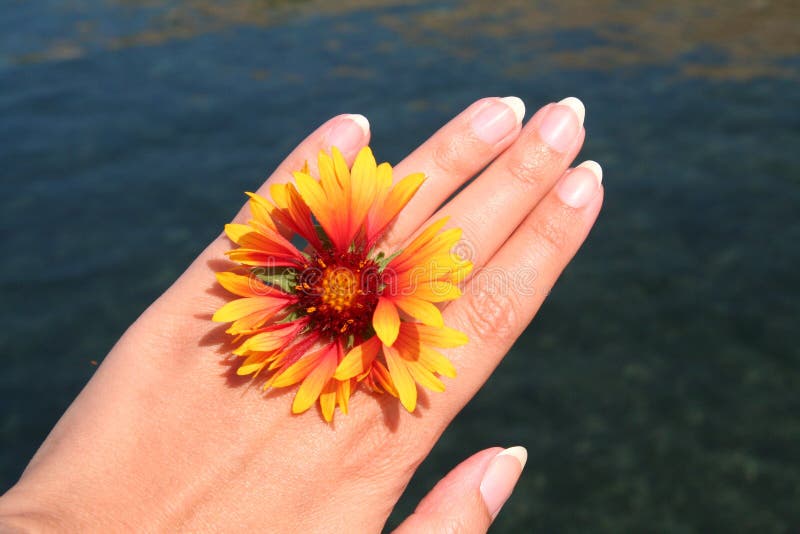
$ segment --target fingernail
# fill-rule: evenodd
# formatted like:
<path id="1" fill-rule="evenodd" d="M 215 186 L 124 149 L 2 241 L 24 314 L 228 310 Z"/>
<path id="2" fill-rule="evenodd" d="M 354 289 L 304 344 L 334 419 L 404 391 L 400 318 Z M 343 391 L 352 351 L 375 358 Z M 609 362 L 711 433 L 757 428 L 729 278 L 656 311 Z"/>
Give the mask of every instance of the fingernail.
<path id="1" fill-rule="evenodd" d="M 595 196 L 598 193 L 602 179 L 602 169 L 600 165 L 593 161 L 589 160 L 579 165 L 564 177 L 557 187 L 556 192 L 559 198 L 566 204 L 574 208 L 581 208 L 588 204 Z"/>
<path id="2" fill-rule="evenodd" d="M 473 118 L 471 124 L 473 129 L 478 137 L 485 142 L 492 145 L 501 141 L 521 123 L 525 112 L 525 106 L 521 99 L 514 97 L 505 97 L 491 101 L 481 109 Z"/>
<path id="3" fill-rule="evenodd" d="M 490 463 L 483 476 L 480 486 L 480 492 L 489 512 L 494 520 L 501 508 L 511 495 L 527 461 L 527 452 L 525 448 L 520 446 L 515 446 L 500 452 Z"/>
<path id="4" fill-rule="evenodd" d="M 370 129 L 369 121 L 363 115 L 355 114 L 341 116 L 333 126 L 329 133 L 327 139 L 329 145 L 336 146 L 341 152 L 352 152 L 362 147 Z"/>
<path id="5" fill-rule="evenodd" d="M 580 99 L 569 97 L 550 107 L 542 121 L 539 127 L 539 135 L 546 143 L 559 152 L 566 152 L 571 146 L 580 132 L 585 116 L 585 109 Z"/>

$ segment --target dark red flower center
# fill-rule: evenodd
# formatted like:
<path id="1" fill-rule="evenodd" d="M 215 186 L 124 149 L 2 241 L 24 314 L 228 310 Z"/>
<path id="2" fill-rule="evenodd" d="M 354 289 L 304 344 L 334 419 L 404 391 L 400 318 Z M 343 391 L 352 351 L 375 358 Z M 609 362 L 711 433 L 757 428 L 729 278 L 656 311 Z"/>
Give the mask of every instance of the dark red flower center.
<path id="1" fill-rule="evenodd" d="M 340 254 L 315 254 L 299 275 L 297 290 L 300 299 L 299 306 L 309 317 L 314 331 L 333 337 L 365 336 L 371 327 L 373 313 L 378 301 L 381 278 L 378 266 L 374 261 L 367 259 L 363 253 L 349 252 Z"/>

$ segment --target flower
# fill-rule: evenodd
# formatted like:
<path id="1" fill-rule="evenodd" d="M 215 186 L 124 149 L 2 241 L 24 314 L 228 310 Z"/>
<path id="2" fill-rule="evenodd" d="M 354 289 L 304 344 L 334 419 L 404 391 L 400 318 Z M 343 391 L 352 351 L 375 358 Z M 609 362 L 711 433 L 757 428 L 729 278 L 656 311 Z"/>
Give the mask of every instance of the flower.
<path id="1" fill-rule="evenodd" d="M 237 371 L 239 375 L 269 374 L 263 388 L 281 388 L 299 384 L 292 406 L 293 413 L 303 413 L 318 401 L 325 421 L 331 421 L 336 405 L 347 414 L 350 395 L 360 384 L 373 392 L 395 395 L 409 412 L 415 411 L 418 385 L 440 392 L 446 389 L 440 377 L 455 377 L 454 365 L 438 350 L 466 344 L 467 336 L 445 325 L 437 304 L 462 296 L 458 285 L 473 266 L 451 251 L 462 235 L 459 229 L 443 230 L 446 217 L 428 226 L 401 251 L 383 251 L 380 242 L 388 227 L 424 182 L 423 174 L 410 174 L 393 185 L 392 168 L 387 162 L 377 165 L 370 148 L 361 149 L 351 169 L 335 147 L 329 155 L 322 151 L 318 157 L 319 180 L 309 174 L 308 165 L 293 174 L 295 182 L 270 186 L 271 200 L 248 192 L 252 219 L 245 224 L 226 224 L 226 235 L 239 247 L 227 252 L 229 259 L 241 265 L 232 271 L 216 273 L 219 283 L 238 298 L 222 306 L 213 316 L 214 321 L 232 323 L 226 332 L 234 336 L 238 346 L 233 353 L 244 358 Z M 304 241 L 304 246 L 296 247 L 293 241 Z"/>

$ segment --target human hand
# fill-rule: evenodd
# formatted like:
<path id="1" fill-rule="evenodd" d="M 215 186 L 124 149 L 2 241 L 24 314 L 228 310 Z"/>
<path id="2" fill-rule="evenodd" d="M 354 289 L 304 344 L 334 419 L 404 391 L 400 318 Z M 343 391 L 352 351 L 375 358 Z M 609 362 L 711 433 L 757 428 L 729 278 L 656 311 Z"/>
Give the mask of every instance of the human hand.
<path id="1" fill-rule="evenodd" d="M 396 249 L 431 221 L 450 215 L 448 226 L 463 228 L 463 244 L 476 268 L 464 285 L 464 296 L 442 309 L 446 324 L 468 334 L 469 344 L 447 352 L 458 372 L 443 394 L 421 394 L 416 412 L 400 410 L 396 399 L 359 392 L 352 397 L 350 413 L 327 425 L 314 410 L 295 416 L 288 410 L 293 389 L 271 391 L 266 399 L 231 371 L 230 346 L 222 328 L 208 320 L 231 297 L 216 284 L 215 272 L 227 268 L 223 253 L 233 247 L 224 235 L 213 241 L 187 270 L 125 333 L 34 457 L 18 484 L 0 499 L 0 524 L 63 531 L 176 530 L 379 531 L 412 475 L 449 423 L 483 384 L 539 308 L 551 287 L 588 233 L 600 209 L 603 195 L 599 166 L 591 163 L 568 170 L 583 143 L 583 106 L 574 98 L 544 107 L 521 129 L 523 110 L 520 100 L 488 98 L 474 103 L 394 168 L 395 179 L 419 171 L 428 178 L 394 223 L 383 244 Z M 429 494 L 398 530 L 484 532 L 512 490 L 524 464 L 524 450 L 512 448 L 504 455 L 498 448 L 481 451 L 458 466 Z M 301 143 L 258 191 L 268 197 L 268 185 L 291 180 L 291 172 L 335 144 L 350 163 L 369 138 L 368 123 L 359 116 L 344 115 L 328 121 Z M 453 192 L 472 179 L 464 189 L 443 206 Z M 236 220 L 247 219 L 244 208 Z"/>

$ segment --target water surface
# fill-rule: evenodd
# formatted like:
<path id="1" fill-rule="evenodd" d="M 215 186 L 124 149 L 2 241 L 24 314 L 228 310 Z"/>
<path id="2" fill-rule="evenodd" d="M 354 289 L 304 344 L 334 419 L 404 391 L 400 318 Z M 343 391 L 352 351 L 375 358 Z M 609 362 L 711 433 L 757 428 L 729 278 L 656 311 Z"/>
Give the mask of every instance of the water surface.
<path id="1" fill-rule="evenodd" d="M 797 346 L 800 170 L 795 156 L 800 138 L 800 42 L 796 2 L 627 2 L 617 1 L 513 2 L 328 2 L 52 0 L 36 2 L 11 0 L 0 17 L 0 212 L 4 258 L 0 265 L 3 371 L 0 375 L 0 491 L 12 485 L 49 430 L 123 331 L 182 271 L 242 203 L 241 191 L 253 189 L 308 130 L 336 113 L 359 112 L 371 118 L 374 149 L 380 158 L 395 162 L 472 101 L 487 95 L 520 95 L 531 109 L 572 94 L 586 103 L 588 140 L 580 157 L 600 160 L 605 170 L 606 204 L 597 226 L 536 319 L 480 393 L 451 426 L 411 484 L 390 524 L 395 524 L 448 469 L 473 452 L 491 445 L 525 444 L 531 456 L 517 490 L 496 522 L 496 531 L 595 532 L 790 532 L 800 527 L 800 352 Z"/>

